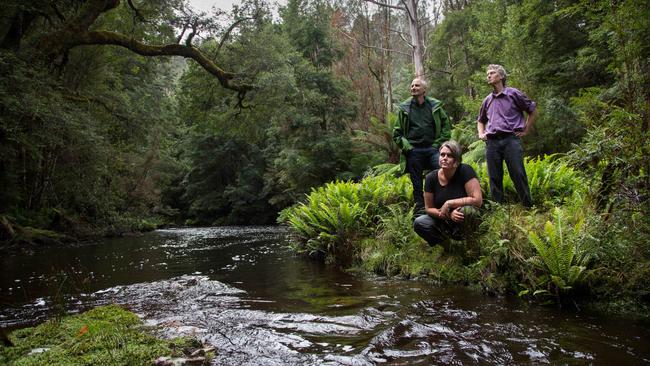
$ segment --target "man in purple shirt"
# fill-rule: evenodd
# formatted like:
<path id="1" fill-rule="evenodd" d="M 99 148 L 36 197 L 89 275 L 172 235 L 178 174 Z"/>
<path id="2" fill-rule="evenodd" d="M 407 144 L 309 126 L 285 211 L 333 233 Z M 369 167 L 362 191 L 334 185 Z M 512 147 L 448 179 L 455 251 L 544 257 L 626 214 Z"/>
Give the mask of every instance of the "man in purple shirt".
<path id="1" fill-rule="evenodd" d="M 492 199 L 497 202 L 503 202 L 503 161 L 505 160 L 508 171 L 516 189 L 518 195 L 524 206 L 531 207 L 532 201 L 524 165 L 521 138 L 530 132 L 537 117 L 536 103 L 532 101 L 522 92 L 516 88 L 506 87 L 506 70 L 500 65 L 489 65 L 487 69 L 487 81 L 493 88 L 493 92 L 484 99 L 480 109 L 477 123 L 478 137 L 486 142 L 486 159 Z"/>

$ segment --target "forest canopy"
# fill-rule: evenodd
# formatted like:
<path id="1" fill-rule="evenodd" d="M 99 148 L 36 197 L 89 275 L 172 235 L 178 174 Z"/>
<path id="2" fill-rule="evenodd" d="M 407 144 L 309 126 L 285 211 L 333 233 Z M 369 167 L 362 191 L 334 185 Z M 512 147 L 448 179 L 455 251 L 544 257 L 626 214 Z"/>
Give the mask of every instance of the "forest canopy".
<path id="1" fill-rule="evenodd" d="M 508 82 L 537 100 L 541 113 L 535 132 L 525 140 L 526 155 L 566 154 L 574 165 L 593 177 L 594 194 L 604 213 L 613 216 L 647 210 L 650 113 L 649 74 L 650 4 L 640 0 L 612 1 L 474 0 L 364 1 L 290 0 L 275 13 L 270 2 L 247 0 L 229 10 L 206 13 L 194 12 L 185 0 L 40 0 L 27 2 L 12 0 L 3 2 L 0 29 L 0 185 L 0 213 L 17 223 L 80 235 L 101 232 L 118 232 L 168 223 L 185 224 L 250 224 L 274 222 L 279 211 L 301 200 L 313 188 L 335 180 L 360 180 L 369 167 L 398 160 L 398 151 L 390 137 L 395 105 L 408 96 L 407 85 L 417 72 L 419 59 L 429 86 L 428 94 L 442 101 L 454 124 L 454 135 L 470 153 L 476 146 L 475 118 L 482 98 L 490 91 L 484 77 L 486 64 L 502 63 L 509 72 Z"/>

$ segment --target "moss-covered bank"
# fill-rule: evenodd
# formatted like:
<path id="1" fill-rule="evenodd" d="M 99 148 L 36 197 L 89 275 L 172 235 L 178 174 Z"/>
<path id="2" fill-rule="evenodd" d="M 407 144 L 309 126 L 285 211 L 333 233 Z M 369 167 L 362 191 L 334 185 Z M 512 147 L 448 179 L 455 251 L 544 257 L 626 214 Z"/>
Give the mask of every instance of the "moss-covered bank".
<path id="1" fill-rule="evenodd" d="M 153 217 L 145 218 L 126 215 L 114 218 L 101 224 L 91 224 L 77 216 L 64 214 L 59 210 L 50 209 L 38 212 L 26 213 L 19 215 L 0 215 L 0 251 L 28 250 L 33 247 L 66 244 L 102 237 L 111 237 L 131 235 L 153 230 L 165 225 L 166 221 L 161 217 Z"/>
<path id="2" fill-rule="evenodd" d="M 123 365 L 152 365 L 157 358 L 164 356 L 179 357 L 189 350 L 201 346 L 196 341 L 186 338 L 163 340 L 152 335 L 151 329 L 146 329 L 136 315 L 115 304 L 96 308 L 81 314 L 52 319 L 38 326 L 16 330 L 7 337 L 13 346 L 0 346 L 0 365 Z"/>

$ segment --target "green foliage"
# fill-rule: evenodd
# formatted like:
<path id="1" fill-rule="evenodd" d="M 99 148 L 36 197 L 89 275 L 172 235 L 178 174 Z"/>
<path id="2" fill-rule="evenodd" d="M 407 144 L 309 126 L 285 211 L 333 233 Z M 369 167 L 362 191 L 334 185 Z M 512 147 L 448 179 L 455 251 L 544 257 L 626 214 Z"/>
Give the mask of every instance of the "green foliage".
<path id="1" fill-rule="evenodd" d="M 575 300 L 588 293 L 595 296 L 598 286 L 591 289 L 588 285 L 598 281 L 605 268 L 601 259 L 604 252 L 601 234 L 603 225 L 602 219 L 594 213 L 595 206 L 590 200 L 577 199 L 547 211 L 525 211 L 521 207 L 501 205 L 494 207 L 483 223 L 486 231 L 479 239 L 482 249 L 482 258 L 472 266 L 480 273 L 480 281 L 484 288 L 496 292 L 516 291 L 520 296 L 549 302 L 568 303 L 569 298 Z"/>
<path id="2" fill-rule="evenodd" d="M 585 135 L 585 127 L 579 120 L 576 111 L 567 100 L 552 96 L 548 98 L 542 97 L 540 104 L 543 105 L 543 110 L 536 125 L 535 132 L 524 139 L 525 150 L 532 155 L 536 155 L 562 153 L 569 151 L 575 142 L 580 140 Z"/>
<path id="3" fill-rule="evenodd" d="M 530 191 L 533 198 L 533 202 L 536 206 L 545 207 L 562 204 L 586 193 L 588 188 L 586 179 L 580 172 L 570 167 L 566 160 L 554 155 L 547 155 L 542 157 L 532 158 L 525 158 L 524 164 L 527 173 Z M 480 164 L 471 161 L 471 156 L 467 164 L 471 164 L 477 173 L 485 198 L 489 198 L 489 178 L 485 164 Z M 516 191 L 504 165 L 504 192 L 506 197 L 516 201 Z M 472 149 L 469 154 L 474 154 Z M 480 145 L 474 149 L 480 149 Z"/>
<path id="4" fill-rule="evenodd" d="M 465 120 L 461 122 L 454 125 L 451 134 L 451 139 L 457 141 L 461 146 L 465 147 L 465 151 L 472 151 L 475 149 L 476 143 L 484 141 L 480 140 L 477 140 L 477 135 L 476 122 L 474 121 Z M 472 158 L 465 160 L 468 155 L 463 155 L 464 162 L 470 161 L 473 162 L 478 162 L 484 160 L 477 157 L 476 159 Z"/>
<path id="5" fill-rule="evenodd" d="M 606 92 L 600 89 L 585 90 L 579 97 L 574 98 L 573 102 L 580 110 L 581 118 L 588 127 L 588 131 L 583 143 L 576 147 L 570 156 L 572 162 L 597 178 L 598 187 L 597 196 L 601 207 L 614 206 L 620 209 L 629 209 L 635 207 L 645 211 L 641 201 L 650 191 L 648 183 L 647 173 L 650 166 L 650 147 L 647 142 L 650 137 L 650 133 L 638 113 L 628 111 L 621 107 L 603 102 Z"/>
<path id="6" fill-rule="evenodd" d="M 316 66 L 329 66 L 339 57 L 340 53 L 339 49 L 334 45 L 335 40 L 331 34 L 334 30 L 331 26 L 331 15 L 333 10 L 331 6 L 327 1 L 317 0 L 289 0 L 286 7 L 282 9 L 281 14 L 283 22 L 283 29 L 289 37 L 296 48 L 302 52 L 303 56 Z"/>
<path id="7" fill-rule="evenodd" d="M 191 150 L 188 157 L 189 163 L 192 167 L 186 174 L 182 183 L 182 194 L 178 201 L 187 203 L 187 210 L 180 215 L 193 223 L 201 225 L 224 224 L 266 223 L 274 216 L 274 212 L 268 205 L 264 191 L 264 182 L 262 174 L 265 168 L 264 161 L 253 157 L 261 155 L 260 151 L 256 146 L 237 139 L 230 139 L 210 137 L 200 135 L 191 140 Z"/>
<path id="8" fill-rule="evenodd" d="M 194 344 L 188 339 L 177 339 L 169 341 L 157 339 L 142 327 L 142 322 L 136 315 L 116 305 L 110 305 L 93 309 L 81 314 L 52 320 L 33 328 L 26 328 L 15 331 L 9 335 L 14 347 L 0 347 L 0 360 L 3 364 L 20 365 L 77 365 L 81 364 L 106 365 L 141 365 L 150 364 L 159 356 L 182 356 L 182 348 Z M 33 349 L 48 349 L 39 353 L 29 354 Z"/>
<path id="9" fill-rule="evenodd" d="M 399 276 L 408 278 L 426 276 L 445 283 L 455 283 L 467 281 L 470 272 L 465 269 L 456 257 L 443 255 L 443 248 L 439 246 L 431 248 L 413 231 L 413 221 L 414 217 L 413 208 L 403 203 L 388 205 L 386 212 L 379 214 L 377 228 L 371 237 L 362 240 L 356 245 L 360 246 L 358 257 L 361 267 L 367 271 L 389 276 Z"/>
<path id="10" fill-rule="evenodd" d="M 173 66 L 165 60 L 137 56 L 123 49 L 108 47 L 87 47 L 71 49 L 55 69 L 38 63 L 38 50 L 33 49 L 33 38 L 61 25 L 56 19 L 49 23 L 38 19 L 52 11 L 48 4 L 36 3 L 20 9 L 37 16 L 35 22 L 24 23 L 26 35 L 22 47 L 3 51 L 0 57 L 3 71 L 0 80 L 0 150 L 0 183 L 4 187 L 0 199 L 0 210 L 29 219 L 20 223 L 82 235 L 112 231 L 111 227 L 121 227 L 117 232 L 137 229 L 141 227 L 122 227 L 168 210 L 160 205 L 160 189 L 168 183 L 178 167 L 169 150 L 170 136 L 176 128 L 170 92 L 174 77 Z M 113 30 L 127 25 L 136 38 L 161 42 L 173 38 L 171 30 L 152 18 L 168 15 L 169 4 L 155 2 L 141 8 L 153 20 L 140 29 L 126 4 L 103 18 L 97 24 Z M 60 17 L 73 18 L 76 5 L 72 3 L 56 4 Z M 67 225 L 61 226 L 57 219 L 64 215 Z M 58 211 L 60 215 L 44 215 L 40 212 Z M 7 36 L 3 27 L 0 37 Z"/>
<path id="11" fill-rule="evenodd" d="M 486 145 L 483 140 L 476 140 L 467 147 L 468 151 L 463 154 L 463 161 L 468 164 L 479 164 L 485 162 L 485 155 Z"/>
<path id="12" fill-rule="evenodd" d="M 416 261 L 420 253 L 423 253 L 422 243 L 412 230 L 413 214 L 413 208 L 404 209 L 405 204 L 394 204 L 389 206 L 385 215 L 380 216 L 374 239 L 366 239 L 360 244 L 361 250 L 359 257 L 364 269 L 389 276 L 399 274 L 418 275 L 421 269 L 412 272 L 407 266 L 416 267 L 420 266 Z"/>
<path id="13" fill-rule="evenodd" d="M 182 189 L 170 190 L 168 199 L 177 201 L 184 210 L 190 223 L 238 223 L 267 223 L 273 221 L 276 212 L 294 203 L 314 187 L 336 179 L 357 179 L 375 158 L 372 153 L 363 156 L 353 153 L 352 136 L 345 131 L 346 122 L 354 117 L 353 97 L 346 81 L 335 76 L 330 68 L 327 53 L 336 51 L 335 46 L 318 37 L 323 33 L 294 34 L 294 29 L 285 29 L 270 22 L 266 17 L 253 26 L 244 26 L 240 33 L 220 50 L 222 62 L 243 74 L 255 74 L 256 91 L 248 94 L 243 110 L 237 106 L 232 95 L 210 82 L 207 88 L 202 88 L 206 73 L 198 67 L 190 68 L 182 78 L 179 110 L 182 119 L 191 124 L 191 133 L 187 135 L 182 154 L 190 167 L 178 181 L 182 182 Z M 321 21 L 329 15 L 301 8 L 296 1 L 295 12 L 290 14 L 291 21 L 307 28 L 326 26 Z M 291 37 L 305 37 L 311 35 L 318 38 L 320 54 L 315 58 L 304 56 L 294 43 L 300 41 Z M 206 44 L 208 48 L 218 46 Z"/>
<path id="14" fill-rule="evenodd" d="M 490 213 L 484 216 L 484 220 L 481 226 L 485 228 L 485 232 L 479 239 L 482 254 L 480 259 L 470 266 L 478 273 L 478 280 L 487 291 L 500 293 L 511 292 L 518 288 L 519 284 L 532 277 L 530 265 L 526 263 L 526 259 L 532 256 L 534 252 L 524 232 L 517 227 L 524 225 L 528 228 L 539 227 L 538 222 L 542 220 L 542 215 L 536 213 L 528 214 L 519 206 L 497 205 L 492 207 Z"/>
<path id="15" fill-rule="evenodd" d="M 382 213 L 386 212 L 391 205 L 399 202 L 412 202 L 412 189 L 407 176 L 397 179 L 388 175 L 368 176 L 359 183 L 349 182 L 336 182 L 314 189 L 307 197 L 306 202 L 295 205 L 282 211 L 277 221 L 289 224 L 297 235 L 296 250 L 311 254 L 318 252 L 328 255 L 339 253 L 353 254 L 350 245 L 354 245 L 353 240 L 367 236 L 376 223 Z"/>
<path id="16" fill-rule="evenodd" d="M 528 295 L 538 296 L 543 295 L 553 295 L 559 299 L 561 293 L 569 292 L 577 284 L 583 280 L 589 259 L 589 255 L 584 250 L 581 245 L 582 231 L 584 221 L 580 220 L 571 227 L 567 227 L 561 208 L 555 208 L 554 222 L 546 221 L 542 237 L 534 231 L 528 231 L 528 238 L 537 254 L 526 260 L 541 272 L 532 284 L 523 285 L 526 289 L 519 292 L 519 296 Z"/>

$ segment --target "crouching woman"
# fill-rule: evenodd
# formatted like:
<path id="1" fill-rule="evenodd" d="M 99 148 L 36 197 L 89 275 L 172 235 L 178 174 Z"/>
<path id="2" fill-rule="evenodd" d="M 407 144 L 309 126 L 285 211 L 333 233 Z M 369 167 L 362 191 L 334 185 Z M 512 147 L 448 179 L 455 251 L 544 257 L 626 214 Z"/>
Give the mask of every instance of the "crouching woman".
<path id="1" fill-rule="evenodd" d="M 478 222 L 479 209 L 482 204 L 482 194 L 477 175 L 473 168 L 466 164 L 462 164 L 462 148 L 456 141 L 450 140 L 441 145 L 439 152 L 439 163 L 440 169 L 430 172 L 425 178 L 424 192 L 425 210 L 426 214 L 420 216 L 414 220 L 414 229 L 417 234 L 427 241 L 429 245 L 433 246 L 442 242 L 449 237 L 456 240 L 463 240 L 463 233 L 471 231 Z"/>

